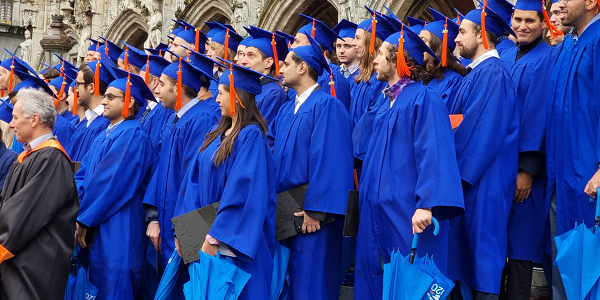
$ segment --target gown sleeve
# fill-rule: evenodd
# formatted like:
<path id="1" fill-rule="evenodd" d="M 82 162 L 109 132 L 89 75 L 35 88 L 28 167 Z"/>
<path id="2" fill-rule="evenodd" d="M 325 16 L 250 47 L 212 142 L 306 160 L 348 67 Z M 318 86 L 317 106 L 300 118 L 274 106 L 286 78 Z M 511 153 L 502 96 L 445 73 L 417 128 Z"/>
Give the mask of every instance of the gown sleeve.
<path id="1" fill-rule="evenodd" d="M 67 201 L 76 201 L 73 197 L 75 186 L 72 179 L 72 170 L 70 162 L 60 156 L 64 155 L 57 149 L 51 148 L 39 150 L 35 157 L 35 163 L 27 175 L 26 184 L 16 193 L 8 199 L 3 199 L 2 208 L 0 212 L 0 263 L 18 254 L 23 248 L 31 243 L 32 239 L 36 238 L 41 230 L 56 217 L 57 213 L 66 205 Z M 15 162 L 12 169 L 19 162 Z M 24 164 L 28 163 L 26 158 Z"/>

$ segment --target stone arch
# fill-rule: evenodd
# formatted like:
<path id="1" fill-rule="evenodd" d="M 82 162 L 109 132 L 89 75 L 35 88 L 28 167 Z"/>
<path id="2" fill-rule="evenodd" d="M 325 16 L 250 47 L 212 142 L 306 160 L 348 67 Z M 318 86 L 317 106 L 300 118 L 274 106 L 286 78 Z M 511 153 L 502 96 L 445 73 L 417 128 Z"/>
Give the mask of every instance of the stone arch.
<path id="1" fill-rule="evenodd" d="M 406 20 L 406 16 L 411 16 L 422 19 L 426 21 L 433 21 L 432 15 L 427 8 L 430 6 L 444 14 L 450 17 L 454 17 L 456 13 L 454 10 L 455 7 L 464 12 L 474 8 L 473 2 L 470 0 L 406 0 L 402 1 L 392 0 L 373 0 L 371 4 L 373 8 L 383 10 L 383 5 L 388 6 L 401 20 Z"/>
<path id="2" fill-rule="evenodd" d="M 195 26 L 200 26 L 200 28 L 206 32 L 208 29 L 204 22 L 207 21 L 215 21 L 226 24 L 231 24 L 231 16 L 234 16 L 230 6 L 221 0 L 215 0 L 206 2 L 202 0 L 196 0 L 187 5 L 183 12 L 183 19 Z M 206 3 L 199 3 L 204 2 Z"/>
<path id="3" fill-rule="evenodd" d="M 278 0 L 267 0 L 264 6 L 264 10 L 260 17 L 258 26 L 270 31 L 279 30 L 292 34 L 296 33 L 298 29 L 307 22 L 297 14 L 302 13 L 314 17 L 320 20 L 330 27 L 337 25 L 339 17 L 339 9 L 337 1 L 327 0 L 328 1 L 318 0 L 303 0 L 305 1 L 291 0 L 284 1 Z"/>
<path id="4" fill-rule="evenodd" d="M 63 58 L 65 58 L 70 62 L 77 66 L 81 61 L 79 57 L 86 54 L 83 54 L 79 53 L 79 43 L 81 43 L 79 34 L 68 25 L 66 25 L 64 30 L 65 34 L 69 37 L 72 42 L 72 48 L 64 54 L 67 56 Z"/>
<path id="5" fill-rule="evenodd" d="M 141 49 L 144 45 L 144 43 L 148 37 L 149 29 L 145 19 L 140 14 L 135 11 L 130 9 L 126 9 L 116 17 L 112 24 L 107 31 L 107 39 L 116 43 L 119 41 L 123 41 L 133 46 Z"/>

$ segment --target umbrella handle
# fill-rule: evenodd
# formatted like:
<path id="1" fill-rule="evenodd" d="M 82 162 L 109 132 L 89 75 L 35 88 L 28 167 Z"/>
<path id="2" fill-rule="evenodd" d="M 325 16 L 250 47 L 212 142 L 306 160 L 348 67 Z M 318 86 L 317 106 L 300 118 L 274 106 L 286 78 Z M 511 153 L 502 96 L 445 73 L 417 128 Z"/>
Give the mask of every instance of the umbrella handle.
<path id="1" fill-rule="evenodd" d="M 600 216 L 600 201 L 598 201 L 598 197 L 600 196 L 600 187 L 597 188 L 596 203 L 596 207 L 595 214 L 596 220 L 599 220 Z"/>
<path id="2" fill-rule="evenodd" d="M 438 221 L 435 217 L 431 217 L 433 218 L 431 219 L 434 226 L 434 230 L 433 232 L 434 236 L 437 236 L 439 232 L 440 229 L 439 228 L 440 226 Z M 415 233 L 413 237 L 413 240 L 411 245 L 411 249 L 417 249 L 418 239 L 419 234 Z"/>

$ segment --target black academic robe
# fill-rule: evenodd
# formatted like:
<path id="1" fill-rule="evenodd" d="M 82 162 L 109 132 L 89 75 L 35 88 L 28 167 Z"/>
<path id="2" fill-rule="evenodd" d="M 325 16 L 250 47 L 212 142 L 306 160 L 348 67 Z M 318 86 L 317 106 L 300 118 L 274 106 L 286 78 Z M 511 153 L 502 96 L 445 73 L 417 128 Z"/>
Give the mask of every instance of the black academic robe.
<path id="1" fill-rule="evenodd" d="M 12 165 L 2 190 L 0 201 L 0 248 L 10 252 L 14 257 L 6 256 L 0 259 L 0 267 L 2 300 L 25 299 L 31 300 L 42 299 L 63 299 L 69 275 L 70 258 L 73 253 L 75 225 L 78 208 L 78 195 L 70 160 L 59 149 L 47 147 L 33 152 L 20 163 L 17 159 Z"/>

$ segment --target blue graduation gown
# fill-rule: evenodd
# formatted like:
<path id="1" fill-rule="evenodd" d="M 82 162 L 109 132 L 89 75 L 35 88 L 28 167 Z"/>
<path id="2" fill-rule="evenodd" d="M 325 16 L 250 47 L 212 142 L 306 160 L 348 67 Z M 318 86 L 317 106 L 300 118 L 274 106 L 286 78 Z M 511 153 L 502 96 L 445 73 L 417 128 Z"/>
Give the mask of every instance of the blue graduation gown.
<path id="1" fill-rule="evenodd" d="M 90 282 L 99 289 L 98 299 L 133 299 L 137 296 L 141 279 L 141 272 L 148 240 L 145 236 L 145 212 L 141 202 L 148 182 L 152 156 L 152 151 L 148 134 L 140 123 L 134 120 L 125 120 L 107 137 L 105 129 L 93 140 L 90 150 L 85 156 L 75 177 L 81 204 L 77 221 L 94 230 L 93 242 L 88 247 L 90 251 Z"/>
<path id="2" fill-rule="evenodd" d="M 429 86 L 435 89 L 442 98 L 448 110 L 450 110 L 455 100 L 457 91 L 463 78 L 460 74 L 450 69 L 446 69 L 443 73 L 444 78 L 440 79 L 435 78 L 428 83 L 428 87 Z"/>
<path id="3" fill-rule="evenodd" d="M 515 87 L 509 74 L 499 58 L 488 58 L 472 70 L 464 79 L 458 91 L 456 101 L 450 114 L 464 114 L 464 119 L 454 132 L 458 164 L 463 186 L 465 214 L 450 220 L 448 273 L 451 280 L 466 282 L 478 291 L 489 293 L 498 294 L 500 289 L 500 280 L 505 263 L 507 244 L 507 224 L 516 183 L 518 156 L 518 143 L 519 113 L 515 98 Z"/>
<path id="4" fill-rule="evenodd" d="M 387 82 L 383 82 L 376 79 L 378 73 L 374 73 L 371 77 L 368 82 L 362 81 L 353 85 L 351 92 L 351 102 L 349 110 L 349 114 L 352 130 L 353 130 L 365 111 L 371 107 L 381 94 L 381 91 L 387 86 Z"/>
<path id="5" fill-rule="evenodd" d="M 11 146 L 11 150 L 12 150 L 18 153 L 22 152 L 24 150 L 23 145 L 23 143 L 18 142 L 16 135 L 14 135 L 13 138 L 13 142 Z"/>
<path id="6" fill-rule="evenodd" d="M 66 150 L 68 154 L 72 161 L 82 161 L 83 158 L 89 150 L 92 143 L 99 133 L 103 131 L 107 128 L 110 123 L 107 119 L 102 116 L 97 116 L 87 127 L 87 122 L 80 122 L 76 127 L 76 129 L 71 138 L 71 143 L 70 147 Z"/>
<path id="7" fill-rule="evenodd" d="M 516 101 L 520 114 L 519 145 L 520 163 L 527 153 L 542 153 L 545 121 L 545 114 L 540 112 L 545 111 L 545 97 L 539 97 L 538 87 L 532 81 L 540 81 L 547 84 L 547 73 L 551 73 L 553 65 L 543 64 L 539 70 L 538 66 L 551 48 L 548 44 L 542 41 L 517 61 L 518 48 L 514 47 L 503 52 L 501 57 L 516 87 Z M 542 249 L 541 245 L 550 204 L 546 202 L 545 192 L 547 177 L 544 169 L 534 173 L 530 196 L 523 202 L 519 203 L 513 202 L 508 222 L 508 230 L 507 235 L 508 239 L 507 258 L 514 259 L 541 262 Z"/>
<path id="8" fill-rule="evenodd" d="M 333 73 L 335 83 L 334 86 L 336 94 L 336 98 L 341 101 L 347 112 L 350 108 L 351 98 L 350 89 L 350 84 L 346 78 L 340 72 L 340 67 L 334 64 L 329 63 L 330 68 Z M 331 94 L 331 90 L 330 85 L 331 80 L 329 70 L 324 70 L 321 76 L 319 76 L 317 82 L 321 87 L 327 94 Z M 288 99 L 296 101 L 295 100 L 297 93 L 294 89 L 289 89 L 288 94 Z"/>
<path id="9" fill-rule="evenodd" d="M 598 164 L 600 160 L 600 140 L 598 136 L 600 132 L 600 74 L 600 21 L 596 21 L 583 31 L 576 43 L 570 35 L 565 36 L 564 44 L 548 86 L 547 113 L 546 147 L 548 178 L 547 191 L 547 197 L 551 197 L 553 191 L 556 190 L 558 235 L 572 229 L 575 221 L 584 221 L 589 227 L 593 224 L 595 205 L 584 192 L 585 186 L 598 169 Z"/>
<path id="10" fill-rule="evenodd" d="M 464 210 L 461 182 L 456 158 L 454 140 L 446 106 L 440 96 L 431 88 L 426 87 L 418 82 L 409 85 L 402 91 L 390 109 L 389 101 L 380 107 L 375 118 L 374 133 L 364 161 L 360 191 L 360 219 L 357 248 L 354 294 L 354 299 L 381 299 L 383 290 L 383 271 L 380 262 L 389 263 L 392 250 L 399 249 L 403 256 L 410 254 L 412 238 L 412 217 L 417 208 L 432 208 L 433 215 L 440 220 L 440 231 L 437 237 L 433 235 L 433 226 L 429 226 L 419 238 L 417 252 L 419 256 L 431 255 L 438 268 L 445 274 L 447 269 L 448 227 L 448 219 L 461 214 Z"/>
<path id="11" fill-rule="evenodd" d="M 507 37 L 503 36 L 499 38 L 495 48 L 498 52 L 500 54 L 509 49 L 517 47 L 516 43 Z"/>
<path id="12" fill-rule="evenodd" d="M 8 149 L 3 141 L 0 141 L 0 191 L 1 191 L 11 166 L 14 161 L 18 155 L 14 150 Z"/>
<path id="13" fill-rule="evenodd" d="M 369 146 L 370 140 L 372 136 L 373 132 L 373 125 L 376 114 L 380 107 L 386 103 L 389 103 L 389 101 L 381 91 L 377 96 L 376 100 L 364 111 L 358 122 L 355 126 L 352 132 L 352 136 L 353 148 L 354 157 L 360 160 L 363 160 L 365 156 Z M 386 85 L 387 88 L 387 82 Z"/>
<path id="14" fill-rule="evenodd" d="M 162 129 L 166 121 L 174 112 L 173 110 L 164 107 L 160 101 L 148 114 L 142 123 L 144 127 L 149 134 L 153 150 L 157 155 L 159 152 L 158 145 L 159 145 Z"/>
<path id="15" fill-rule="evenodd" d="M 52 134 L 56 136 L 58 141 L 62 145 L 64 149 L 69 149 L 71 142 L 71 137 L 75 131 L 75 127 L 64 117 L 57 114 Z"/>
<path id="16" fill-rule="evenodd" d="M 204 100 L 201 100 L 209 104 L 214 110 L 219 120 L 221 119 L 222 113 L 219 105 L 216 101 L 216 96 L 217 98 L 218 90 L 217 93 L 211 95 L 213 95 L 213 96 Z"/>
<path id="17" fill-rule="evenodd" d="M 265 136 L 257 125 L 252 124 L 242 128 L 234 142 L 233 151 L 223 164 L 214 166 L 213 157 L 221 143 L 221 137 L 216 138 L 204 152 L 197 153 L 186 174 L 180 191 L 175 216 L 183 214 L 216 202 L 221 201 L 217 215 L 209 233 L 213 237 L 225 244 L 233 251 L 236 257 L 232 258 L 236 265 L 251 275 L 250 281 L 246 284 L 238 299 L 269 299 L 269 293 L 274 264 L 273 259 L 275 241 L 275 211 L 277 174 L 274 160 Z"/>
<path id="18" fill-rule="evenodd" d="M 305 199 L 304 209 L 308 211 L 326 212 L 330 218 L 345 215 L 348 193 L 353 187 L 353 162 L 348 115 L 341 102 L 335 101 L 324 89 L 316 89 L 299 108 L 298 112 L 294 115 L 295 101 L 289 101 L 284 104 L 276 118 L 270 125 L 269 134 L 274 140 L 273 150 L 278 172 L 277 193 L 302 185 L 309 184 Z M 291 280 L 291 299 L 338 299 L 340 279 L 343 220 L 337 220 L 324 226 L 315 233 L 297 235 L 286 240 L 286 244 L 291 250 L 290 268 Z"/>
<path id="19" fill-rule="evenodd" d="M 277 81 L 270 81 L 267 83 L 262 85 L 262 91 L 260 95 L 256 95 L 256 104 L 261 114 L 267 123 L 268 124 L 274 119 L 278 112 L 280 108 L 288 99 L 286 93 Z"/>
<path id="20" fill-rule="evenodd" d="M 172 220 L 179 190 L 186 171 L 202 144 L 205 135 L 212 126 L 218 121 L 214 111 L 210 105 L 202 100 L 194 105 L 174 124 L 175 113 L 170 115 L 162 129 L 158 162 L 144 198 L 144 204 L 152 206 L 158 209 L 163 265 L 167 265 L 169 259 L 175 248 L 174 244 L 172 224 Z"/>

